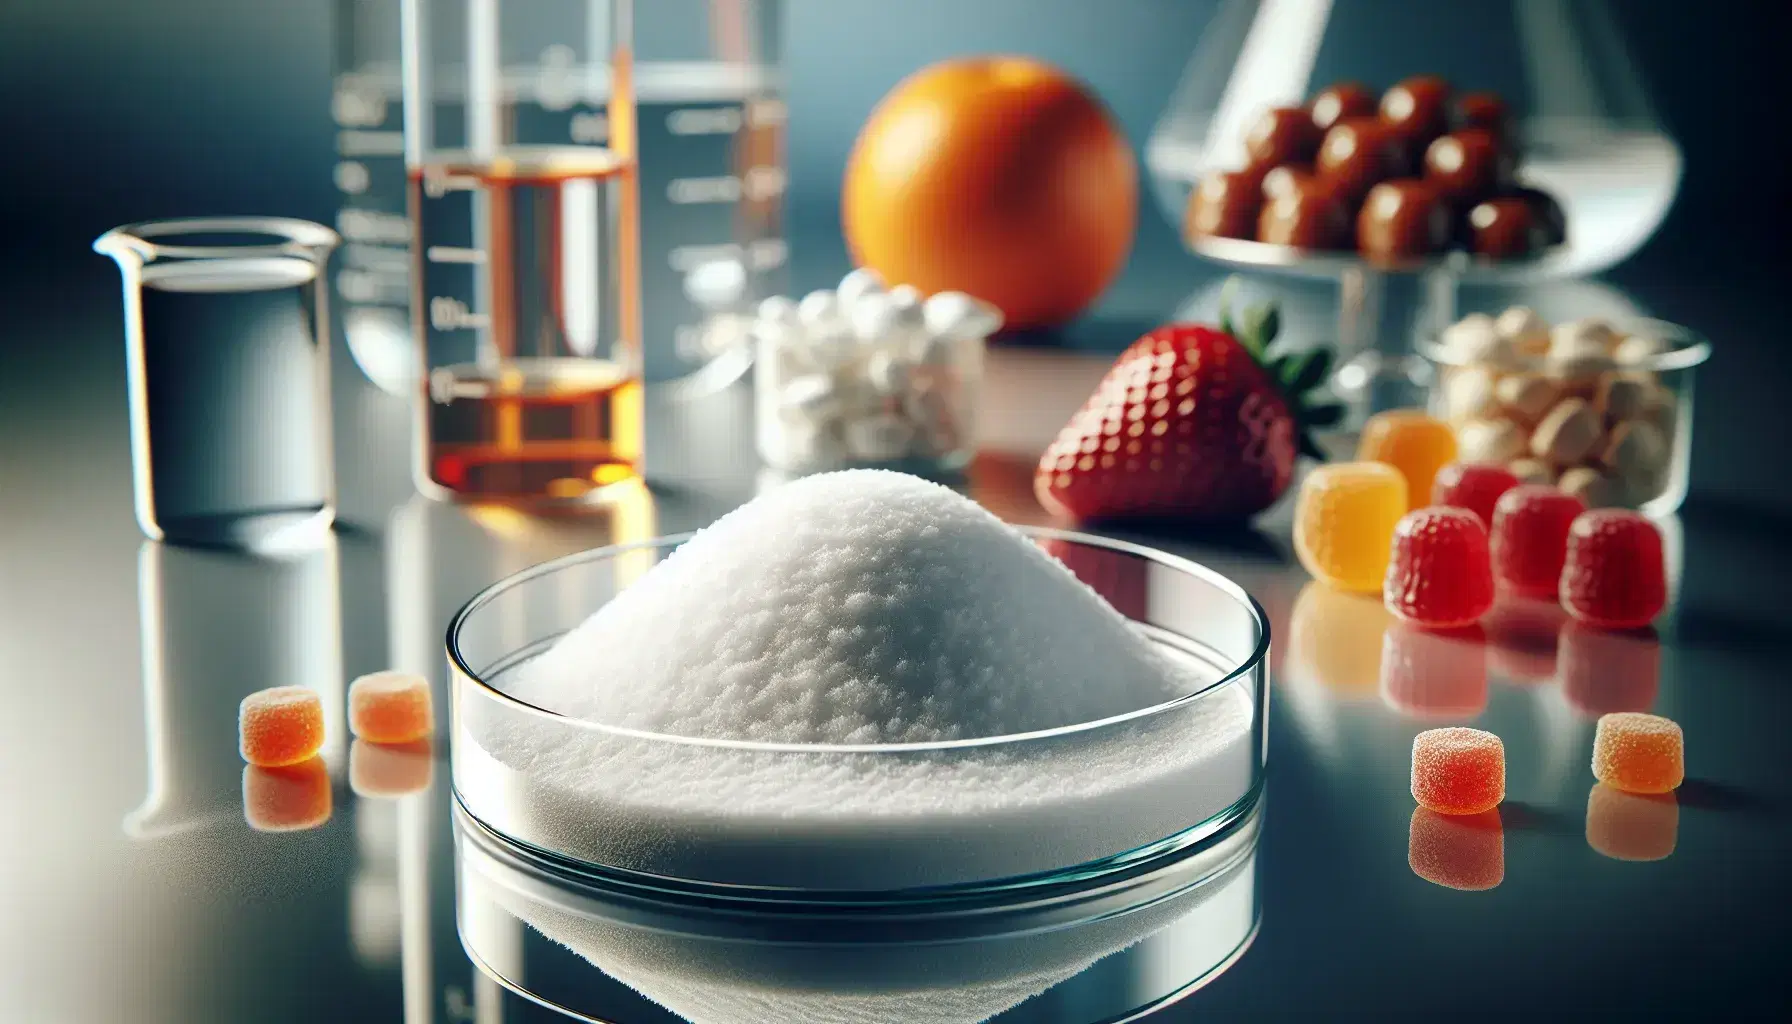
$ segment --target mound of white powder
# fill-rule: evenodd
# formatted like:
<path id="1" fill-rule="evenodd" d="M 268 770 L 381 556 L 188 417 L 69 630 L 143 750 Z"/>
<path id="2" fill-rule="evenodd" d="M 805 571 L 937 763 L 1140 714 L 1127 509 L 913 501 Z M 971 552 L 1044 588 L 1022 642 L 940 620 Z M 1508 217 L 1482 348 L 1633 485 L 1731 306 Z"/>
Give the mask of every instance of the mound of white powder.
<path id="1" fill-rule="evenodd" d="M 898 473 L 853 471 L 807 478 L 767 493 L 698 534 L 538 657 L 489 683 L 565 718 L 521 715 L 488 702 L 461 702 L 462 735 L 453 750 L 456 791 L 474 814 L 507 834 L 598 864 L 713 882 L 817 888 L 884 889 L 985 880 L 1067 867 L 1132 850 L 1218 815 L 1250 792 L 1257 749 L 1252 740 L 1253 698 L 1244 681 L 1230 683 L 1177 710 L 1052 739 L 945 750 L 862 753 L 772 751 L 650 739 L 578 725 L 571 718 L 670 736 L 786 743 L 911 743 L 1007 735 L 1095 721 L 1163 703 L 1207 686 L 1231 668 L 1155 645 L 1031 540 L 947 488 Z"/>
<path id="2" fill-rule="evenodd" d="M 790 483 L 732 512 L 690 540 L 533 663 L 515 693 L 561 714 L 652 732 L 727 739 L 797 743 L 915 743 L 1004 735 L 1094 721 L 1161 703 L 1188 690 L 1157 653 L 1110 606 L 1047 553 L 973 502 L 944 486 L 888 471 L 860 470 L 819 475 Z"/>

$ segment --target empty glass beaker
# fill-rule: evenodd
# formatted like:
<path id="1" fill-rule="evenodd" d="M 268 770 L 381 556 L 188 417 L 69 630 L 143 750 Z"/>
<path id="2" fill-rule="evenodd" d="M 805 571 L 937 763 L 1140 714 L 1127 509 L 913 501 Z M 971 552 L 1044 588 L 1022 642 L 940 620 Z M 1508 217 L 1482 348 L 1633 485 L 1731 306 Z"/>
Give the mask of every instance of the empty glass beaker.
<path id="1" fill-rule="evenodd" d="M 787 184 L 781 38 L 783 0 L 657 0 L 636 10 L 633 50 L 641 175 L 643 292 L 646 380 L 656 382 L 697 374 L 683 391 L 689 395 L 733 382 L 751 365 L 750 313 L 760 299 L 783 293 L 788 250 L 783 231 L 783 202 Z"/>
<path id="2" fill-rule="evenodd" d="M 630 52 L 632 0 L 545 4 L 476 0 L 404 0 L 402 25 L 406 159 L 414 273 L 413 314 L 424 370 L 417 395 L 418 488 L 430 496 L 529 503 L 579 501 L 639 474 L 641 441 L 639 208 Z"/>
<path id="3" fill-rule="evenodd" d="M 339 237 L 321 224 L 282 218 L 249 217 L 188 219 L 121 226 L 96 239 L 94 249 L 115 259 L 123 276 L 127 372 L 137 521 L 152 540 L 240 547 L 282 546 L 315 539 L 334 520 L 334 485 L 330 438 L 328 298 L 323 271 Z"/>

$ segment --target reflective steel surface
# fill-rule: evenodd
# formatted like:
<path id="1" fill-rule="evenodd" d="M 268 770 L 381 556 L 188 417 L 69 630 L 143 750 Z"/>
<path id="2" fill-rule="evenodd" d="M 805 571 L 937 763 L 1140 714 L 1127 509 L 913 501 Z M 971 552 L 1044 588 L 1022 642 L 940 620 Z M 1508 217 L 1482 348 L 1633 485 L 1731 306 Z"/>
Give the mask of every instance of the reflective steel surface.
<path id="1" fill-rule="evenodd" d="M 8 366 L 0 382 L 0 647 L 7 655 L 9 705 L 0 734 L 0 1021 L 527 1021 L 559 1018 L 505 986 L 557 985 L 620 1024 L 674 1019 L 593 968 L 564 938 L 467 889 L 468 860 L 458 856 L 443 752 L 392 758 L 336 741 L 326 752 L 330 791 L 277 790 L 296 815 L 329 803 L 328 821 L 300 831 L 259 831 L 247 821 L 233 709 L 247 691 L 293 681 L 336 693 L 356 674 L 387 667 L 421 670 L 443 686 L 442 632 L 452 611 L 482 586 L 530 564 L 597 544 L 698 528 L 777 480 L 753 460 L 744 388 L 695 406 L 652 410 L 651 495 L 593 517 L 533 519 L 511 511 L 438 505 L 406 495 L 402 410 L 351 377 L 336 393 L 344 528 L 323 549 L 270 560 L 145 543 L 133 526 L 115 297 L 101 267 L 54 302 L 31 301 L 30 274 L 9 283 Z M 1692 504 L 1665 525 L 1676 560 L 1676 603 L 1652 637 L 1615 637 L 1566 626 L 1549 607 L 1503 606 L 1478 641 L 1419 634 L 1391 624 L 1377 604 L 1313 588 L 1290 555 L 1285 506 L 1248 533 L 1227 538 L 1123 534 L 1205 562 L 1240 580 L 1269 610 L 1274 630 L 1268 794 L 1249 864 L 1249 947 L 1153 1020 L 1381 1019 L 1588 1015 L 1599 1018 L 1778 1017 L 1788 1006 L 1781 970 L 1792 836 L 1792 767 L 1783 738 L 1792 716 L 1786 591 L 1792 544 L 1777 518 L 1700 499 L 1701 467 L 1785 466 L 1744 424 L 1758 421 L 1763 388 L 1747 366 L 1784 367 L 1750 314 L 1688 297 L 1663 286 L 1667 317 L 1706 309 L 1717 354 L 1701 386 Z M 1044 522 L 1030 491 L 1031 459 L 1103 371 L 1105 358 L 1018 348 L 991 360 L 990 447 L 969 472 L 968 493 L 1011 521 Z M 1038 972 L 1007 1021 L 1112 1020 L 1137 986 L 1139 1006 L 1183 983 L 1241 925 L 1238 915 L 1060 977 Z M 1406 776 L 1412 734 L 1439 722 L 1470 722 L 1505 739 L 1510 792 L 1495 821 L 1441 822 L 1414 813 Z M 1648 708 L 1684 725 L 1689 779 L 1672 801 L 1633 800 L 1596 789 L 1589 768 L 1593 718 L 1603 711 Z M 1119 293 L 1116 307 L 1165 310 L 1213 283 L 1157 273 Z M 936 1020 L 1000 1005 L 936 1000 L 855 1004 L 878 1019 Z M 480 945 L 502 982 L 474 966 L 460 932 L 484 908 Z M 902 983 L 938 994 L 965 980 L 945 967 Z M 762 1020 L 805 1020 L 809 1011 L 769 998 Z M 1090 347 L 1115 347 L 1135 325 L 1125 314 Z M 278 824 L 279 800 L 250 808 L 262 828 Z"/>

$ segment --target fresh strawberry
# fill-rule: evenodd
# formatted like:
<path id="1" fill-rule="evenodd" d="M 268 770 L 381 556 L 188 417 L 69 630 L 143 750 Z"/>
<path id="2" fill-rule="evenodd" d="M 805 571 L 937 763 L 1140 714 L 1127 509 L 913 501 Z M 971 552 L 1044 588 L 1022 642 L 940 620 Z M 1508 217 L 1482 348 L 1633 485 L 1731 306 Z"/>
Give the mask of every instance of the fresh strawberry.
<path id="1" fill-rule="evenodd" d="M 1569 530 L 1576 517 L 1585 512 L 1585 504 L 1578 498 L 1546 485 L 1522 485 L 1506 492 L 1496 503 L 1491 534 L 1491 552 L 1496 576 L 1516 593 L 1540 597 L 1554 597 L 1559 586 Z"/>
<path id="2" fill-rule="evenodd" d="M 1091 396 L 1044 453 L 1035 475 L 1035 490 L 1042 505 L 1052 514 L 1078 521 L 1168 519 L 1207 524 L 1238 524 L 1273 504 L 1290 486 L 1298 454 L 1324 458 L 1305 428 L 1335 424 L 1343 411 L 1338 405 L 1307 405 L 1304 396 L 1327 378 L 1332 355 L 1325 349 L 1273 357 L 1267 352 L 1280 322 L 1273 305 L 1246 310 L 1236 331 L 1224 315 L 1219 326 L 1169 324 L 1144 335 L 1122 354 Z"/>
<path id="3" fill-rule="evenodd" d="M 1493 465 L 1469 463 L 1452 463 L 1440 470 L 1435 479 L 1430 502 L 1435 505 L 1463 508 L 1473 512 L 1481 521 L 1484 527 L 1491 528 L 1496 503 L 1503 494 L 1519 484 L 1518 478 L 1504 467 Z"/>
<path id="4" fill-rule="evenodd" d="M 1632 629 L 1646 626 L 1661 612 L 1667 600 L 1662 536 L 1652 522 L 1638 513 L 1619 509 L 1601 509 L 1583 513 L 1573 521 L 1567 540 L 1567 548 L 1558 591 L 1564 608 L 1578 621 L 1601 629 Z"/>
<path id="5" fill-rule="evenodd" d="M 1427 628 L 1452 629 L 1475 623 L 1492 607 L 1495 591 L 1486 529 L 1472 512 L 1454 507 L 1426 507 L 1407 513 L 1396 525 L 1383 593 L 1386 608 L 1401 619 Z"/>

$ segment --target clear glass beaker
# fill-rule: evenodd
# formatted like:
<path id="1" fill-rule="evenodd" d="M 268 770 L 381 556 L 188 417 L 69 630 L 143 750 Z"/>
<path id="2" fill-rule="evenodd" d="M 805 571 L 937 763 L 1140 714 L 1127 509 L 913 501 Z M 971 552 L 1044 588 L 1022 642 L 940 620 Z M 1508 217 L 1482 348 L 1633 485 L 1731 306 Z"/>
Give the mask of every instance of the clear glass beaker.
<path id="1" fill-rule="evenodd" d="M 417 484 L 429 496 L 526 503 L 579 501 L 639 474 L 642 453 L 640 227 L 630 47 L 632 0 L 532 3 L 491 0 L 404 0 L 402 27 L 408 209 L 412 223 L 413 319 L 422 355 L 417 404 Z"/>
<path id="2" fill-rule="evenodd" d="M 147 537 L 174 542 L 257 548 L 308 542 L 327 529 L 335 514 L 329 399 L 329 315 L 324 270 L 339 237 L 321 224 L 283 218 L 249 217 L 188 219 L 121 226 L 96 239 L 94 249 L 115 259 L 123 276 L 127 372 L 137 521 Z"/>

